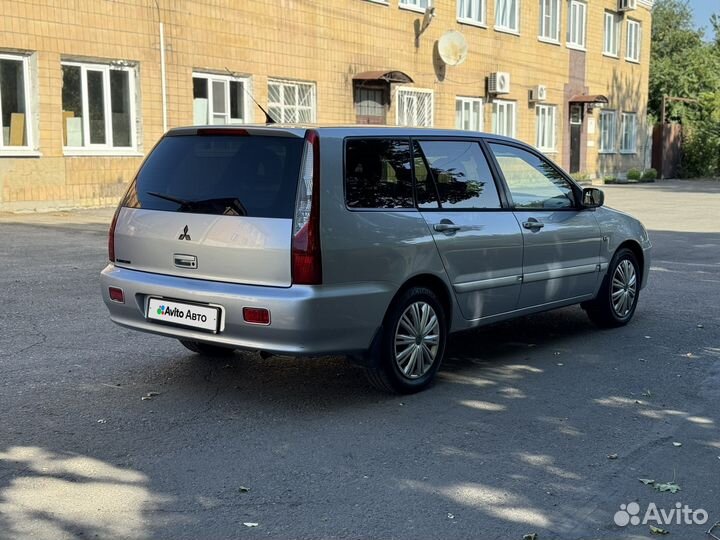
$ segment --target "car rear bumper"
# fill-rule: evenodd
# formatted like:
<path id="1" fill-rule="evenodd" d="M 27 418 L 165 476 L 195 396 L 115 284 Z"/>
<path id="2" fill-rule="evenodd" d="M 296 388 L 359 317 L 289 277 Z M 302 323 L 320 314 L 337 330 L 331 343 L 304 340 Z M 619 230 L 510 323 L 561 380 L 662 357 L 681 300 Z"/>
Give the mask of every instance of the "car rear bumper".
<path id="1" fill-rule="evenodd" d="M 102 295 L 114 322 L 125 327 L 171 337 L 278 354 L 299 355 L 319 355 L 335 353 L 358 353 L 368 349 L 382 321 L 386 309 L 395 291 L 391 284 L 369 283 L 315 286 L 293 286 L 286 288 L 232 284 L 162 275 L 120 268 L 110 264 L 101 273 Z M 145 314 L 148 297 L 157 297 L 202 304 L 221 306 L 221 330 L 215 334 L 200 330 L 167 325 L 146 319 Z M 267 308 L 271 313 L 270 325 L 258 325 L 244 322 L 243 307 Z M 125 303 L 119 303 L 109 299 L 109 286 L 123 289 Z"/>

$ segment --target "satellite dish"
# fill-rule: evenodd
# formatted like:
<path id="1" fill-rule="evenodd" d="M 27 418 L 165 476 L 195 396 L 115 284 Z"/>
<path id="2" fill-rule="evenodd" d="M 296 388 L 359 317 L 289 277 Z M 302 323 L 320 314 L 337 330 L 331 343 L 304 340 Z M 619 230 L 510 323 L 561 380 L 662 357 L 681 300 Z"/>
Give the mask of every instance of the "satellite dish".
<path id="1" fill-rule="evenodd" d="M 467 43 L 463 35 L 459 32 L 451 29 L 442 35 L 438 42 L 438 54 L 445 64 L 452 66 L 456 66 L 461 64 L 467 59 L 468 49 Z"/>

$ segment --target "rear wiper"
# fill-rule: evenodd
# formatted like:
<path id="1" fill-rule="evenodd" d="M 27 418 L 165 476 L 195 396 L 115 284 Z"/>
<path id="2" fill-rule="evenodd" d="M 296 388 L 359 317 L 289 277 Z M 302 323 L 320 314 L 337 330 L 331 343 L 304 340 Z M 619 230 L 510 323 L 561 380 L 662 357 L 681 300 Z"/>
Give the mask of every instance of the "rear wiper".
<path id="1" fill-rule="evenodd" d="M 147 191 L 146 194 L 172 202 L 180 205 L 180 210 L 195 210 L 203 208 L 221 209 L 218 207 L 222 206 L 224 210 L 223 213 L 230 209 L 240 216 L 247 216 L 247 210 L 239 199 L 230 197 L 224 198 L 215 198 L 200 200 L 187 200 L 160 193 Z"/>
<path id="2" fill-rule="evenodd" d="M 193 201 L 189 201 L 160 193 L 147 191 L 146 193 L 149 195 L 179 204 L 184 207 L 187 207 L 193 204 Z"/>

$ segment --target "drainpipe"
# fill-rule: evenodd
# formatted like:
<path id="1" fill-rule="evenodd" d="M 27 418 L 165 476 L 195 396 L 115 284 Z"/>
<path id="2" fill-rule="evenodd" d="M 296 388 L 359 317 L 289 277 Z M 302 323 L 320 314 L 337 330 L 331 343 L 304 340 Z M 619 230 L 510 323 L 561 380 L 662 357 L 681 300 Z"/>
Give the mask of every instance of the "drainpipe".
<path id="1" fill-rule="evenodd" d="M 161 71 L 161 82 L 162 104 L 163 134 L 167 132 L 168 127 L 167 122 L 167 101 L 166 78 L 165 44 L 164 41 L 164 25 L 161 20 L 159 4 L 157 0 L 154 1 L 157 12 L 159 24 L 159 39 Z"/>

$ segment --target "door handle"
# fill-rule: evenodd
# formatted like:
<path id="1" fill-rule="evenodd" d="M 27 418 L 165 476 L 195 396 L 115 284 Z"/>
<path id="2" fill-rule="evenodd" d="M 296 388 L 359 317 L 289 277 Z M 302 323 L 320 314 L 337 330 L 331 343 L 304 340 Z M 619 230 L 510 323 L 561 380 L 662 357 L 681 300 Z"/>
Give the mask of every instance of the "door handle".
<path id="1" fill-rule="evenodd" d="M 461 226 L 448 221 L 446 222 L 444 221 L 433 226 L 433 229 L 438 232 L 453 233 L 461 229 Z"/>
<path id="2" fill-rule="evenodd" d="M 531 219 L 522 223 L 522 225 L 525 229 L 536 230 L 540 229 L 544 227 L 544 223 L 542 223 L 532 218 Z"/>

